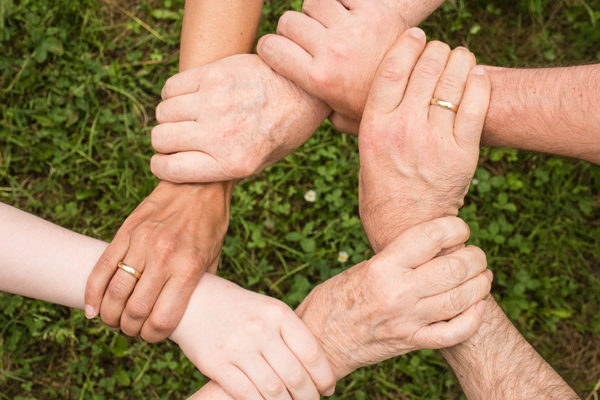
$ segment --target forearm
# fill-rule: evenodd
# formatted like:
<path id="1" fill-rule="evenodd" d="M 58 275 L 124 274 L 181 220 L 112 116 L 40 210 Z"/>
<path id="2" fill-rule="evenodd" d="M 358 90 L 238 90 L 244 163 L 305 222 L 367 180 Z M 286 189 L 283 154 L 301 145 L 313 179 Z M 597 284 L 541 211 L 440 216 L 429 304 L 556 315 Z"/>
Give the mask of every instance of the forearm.
<path id="1" fill-rule="evenodd" d="M 236 54 L 251 52 L 254 43 L 262 8 L 263 0 L 186 0 L 181 38 L 180 57 L 180 71 L 199 66 Z"/>
<path id="2" fill-rule="evenodd" d="M 600 65 L 593 65 L 557 68 L 516 69 L 488 67 L 492 85 L 492 96 L 482 139 L 485 145 L 511 147 L 550 153 L 579 158 L 600 164 L 600 117 L 596 109 L 596 100 L 600 91 Z"/>
<path id="3" fill-rule="evenodd" d="M 459 345 L 441 351 L 443 355 L 454 371 L 466 395 L 469 400 L 481 400 L 544 399 L 570 400 L 579 398 L 575 393 L 553 369 L 535 350 L 516 329 L 492 297 L 488 296 L 484 321 L 478 332 L 470 339 Z"/>

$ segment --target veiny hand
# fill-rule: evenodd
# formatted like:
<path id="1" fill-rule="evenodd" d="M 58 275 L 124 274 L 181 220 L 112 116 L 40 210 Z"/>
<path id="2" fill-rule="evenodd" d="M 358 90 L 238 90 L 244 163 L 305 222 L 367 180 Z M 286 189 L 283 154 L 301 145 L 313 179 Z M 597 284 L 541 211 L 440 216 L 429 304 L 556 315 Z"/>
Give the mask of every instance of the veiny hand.
<path id="1" fill-rule="evenodd" d="M 362 366 L 369 365 L 422 348 L 436 349 L 455 345 L 471 337 L 480 327 L 485 304 L 482 300 L 490 291 L 492 274 L 486 270 L 487 264 L 485 254 L 478 247 L 470 246 L 436 258 L 440 251 L 463 244 L 469 237 L 469 227 L 457 217 L 445 217 L 415 226 L 404 232 L 376 256 L 330 279 L 313 290 L 296 311 L 320 342 L 334 368 L 338 379 Z"/>
<path id="2" fill-rule="evenodd" d="M 86 316 L 93 319 L 99 312 L 103 321 L 112 328 L 119 328 L 129 336 L 141 335 L 146 341 L 157 342 L 167 337 L 177 325 L 182 316 L 194 288 L 205 271 L 215 272 L 222 243 L 227 229 L 232 184 L 190 185 L 177 185 L 162 181 L 153 192 L 142 202 L 126 220 L 95 266 L 88 279 L 85 296 Z M 121 261 L 143 274 L 139 280 L 116 266 Z"/>
<path id="3" fill-rule="evenodd" d="M 152 145 L 159 153 L 151 159 L 151 169 L 159 179 L 175 182 L 213 182 L 243 178 L 257 173 L 284 157 L 307 140 L 329 113 L 328 107 L 273 71 L 257 55 L 236 55 L 202 67 L 185 71 L 170 78 L 165 84 L 162 95 L 164 100 L 157 108 L 156 117 L 160 124 L 152 130 Z"/>
<path id="4" fill-rule="evenodd" d="M 293 81 L 304 90 L 326 102 L 336 112 L 329 118 L 336 127 L 343 131 L 356 134 L 370 86 L 378 66 L 387 51 L 399 36 L 408 27 L 399 14 L 379 0 L 304 0 L 303 13 L 288 11 L 282 15 L 277 28 L 277 35 L 267 35 L 261 38 L 257 47 L 257 52 L 275 71 Z"/>
<path id="5" fill-rule="evenodd" d="M 272 298 L 245 290 L 232 283 L 207 273 L 201 280 L 191 299 L 183 319 L 171 337 L 200 371 L 218 383 L 233 397 L 240 400 L 257 399 L 319 399 L 319 393 L 332 395 L 335 384 L 335 376 L 318 342 L 294 312 L 283 303 Z"/>
<path id="6" fill-rule="evenodd" d="M 360 169 L 359 180 L 359 209 L 364 228 L 376 252 L 382 248 L 402 231 L 411 226 L 437 217 L 457 214 L 476 168 L 479 154 L 479 143 L 490 96 L 490 83 L 483 67 L 475 67 L 475 56 L 462 47 L 451 51 L 447 45 L 436 41 L 425 44 L 425 33 L 417 28 L 412 28 L 400 37 L 383 61 L 373 82 L 361 124 L 359 136 Z M 429 103 L 433 97 L 460 105 L 457 113 Z"/>

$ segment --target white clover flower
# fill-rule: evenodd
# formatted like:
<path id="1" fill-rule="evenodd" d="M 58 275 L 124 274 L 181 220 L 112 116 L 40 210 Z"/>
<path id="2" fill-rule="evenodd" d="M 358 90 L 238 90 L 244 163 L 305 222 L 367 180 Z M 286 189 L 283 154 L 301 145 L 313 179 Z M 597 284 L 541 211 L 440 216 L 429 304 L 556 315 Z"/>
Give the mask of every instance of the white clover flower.
<path id="1" fill-rule="evenodd" d="M 476 185 L 480 182 L 479 181 L 477 178 L 473 178 L 471 183 L 473 184 L 471 185 Z"/>
<path id="2" fill-rule="evenodd" d="M 344 251 L 340 251 L 338 254 L 338 262 L 343 263 L 347 262 L 349 258 L 349 257 L 348 253 Z"/>
<path id="3" fill-rule="evenodd" d="M 310 190 L 305 193 L 304 198 L 307 202 L 314 202 L 316 199 L 317 194 L 316 193 L 314 190 Z"/>

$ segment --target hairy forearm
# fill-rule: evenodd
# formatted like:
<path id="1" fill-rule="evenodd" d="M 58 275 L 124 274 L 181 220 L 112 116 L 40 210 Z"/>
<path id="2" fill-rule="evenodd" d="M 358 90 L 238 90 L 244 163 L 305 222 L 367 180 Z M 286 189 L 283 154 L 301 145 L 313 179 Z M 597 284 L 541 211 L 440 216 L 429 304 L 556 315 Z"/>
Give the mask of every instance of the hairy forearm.
<path id="1" fill-rule="evenodd" d="M 535 350 L 516 329 L 492 297 L 488 296 L 484 321 L 478 332 L 470 339 L 459 345 L 441 351 L 455 372 L 466 395 L 469 400 L 479 400 L 546 399 L 567 400 L 580 399 L 577 395 L 539 354 Z"/>
<path id="2" fill-rule="evenodd" d="M 596 163 L 600 163 L 600 116 L 596 108 L 596 100 L 600 91 L 600 65 L 592 65 L 557 68 L 517 69 L 487 67 L 492 83 L 492 96 L 482 139 L 483 143 L 492 146 L 504 146 L 550 153 L 584 159 Z"/>

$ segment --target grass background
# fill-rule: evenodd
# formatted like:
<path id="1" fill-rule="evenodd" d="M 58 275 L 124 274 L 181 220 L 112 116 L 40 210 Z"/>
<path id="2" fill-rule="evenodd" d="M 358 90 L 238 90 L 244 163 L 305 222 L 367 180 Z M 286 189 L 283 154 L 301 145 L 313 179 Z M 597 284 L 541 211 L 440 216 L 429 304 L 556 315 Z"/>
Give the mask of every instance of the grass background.
<path id="1" fill-rule="evenodd" d="M 87 235 L 110 240 L 123 220 L 157 183 L 148 169 L 153 112 L 165 79 L 177 71 L 178 37 L 181 25 L 182 0 L 148 0 L 120 2 L 118 7 L 92 0 L 0 1 L 0 200 Z M 598 399 L 600 382 L 600 169 L 588 163 L 513 150 L 484 148 L 473 185 L 461 214 L 472 227 L 472 242 L 485 249 L 495 274 L 494 294 L 517 327 L 583 397 Z M 357 140 L 339 133 L 326 124 L 300 149 L 262 174 L 239 184 L 234 195 L 230 228 L 223 251 L 221 274 L 247 288 L 269 294 L 296 305 L 313 286 L 371 254 L 357 215 Z M 152 345 L 111 332 L 96 321 L 86 321 L 82 312 L 0 293 L 0 399 L 93 399 L 182 398 L 196 390 L 205 380 L 172 343 Z M 600 62 L 600 0 L 450 0 L 422 25 L 431 37 L 471 48 L 483 63 L 507 66 L 548 66 Z M 338 384 L 337 399 L 464 399 L 455 378 L 436 351 L 420 351 L 358 371 Z M 273 31 L 280 14 L 288 8 L 300 8 L 300 0 L 266 0 L 260 33 Z M 316 203 L 307 203 L 302 197 L 310 188 L 318 193 Z M 349 252 L 351 261 L 342 265 L 336 260 L 339 251 Z"/>

